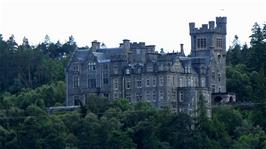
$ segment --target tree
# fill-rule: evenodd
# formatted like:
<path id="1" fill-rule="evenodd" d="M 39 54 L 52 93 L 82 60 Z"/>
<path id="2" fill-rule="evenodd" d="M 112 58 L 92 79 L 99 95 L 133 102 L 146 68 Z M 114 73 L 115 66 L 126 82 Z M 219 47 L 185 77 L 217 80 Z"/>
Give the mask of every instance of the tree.
<path id="1" fill-rule="evenodd" d="M 13 51 L 13 50 L 17 49 L 18 44 L 16 43 L 14 35 L 12 34 L 7 41 L 7 45 L 9 50 Z"/>
<path id="2" fill-rule="evenodd" d="M 198 109 L 196 109 L 196 115 L 194 125 L 193 138 L 195 142 L 193 143 L 192 148 L 197 148 L 201 149 L 203 148 L 207 148 L 209 144 L 208 143 L 209 138 L 208 137 L 208 133 L 207 133 L 209 129 L 209 120 L 207 116 L 207 109 L 205 100 L 203 96 L 202 92 L 199 93 L 198 105 Z"/>
<path id="3" fill-rule="evenodd" d="M 109 103 L 108 99 L 104 97 L 100 97 L 92 95 L 90 97 L 89 95 L 86 99 L 86 105 L 88 110 L 89 110 L 95 114 L 99 115 L 99 116 L 103 115 L 103 114 L 107 109 L 107 107 Z"/>
<path id="4" fill-rule="evenodd" d="M 241 63 L 241 46 L 239 42 L 238 37 L 236 34 L 233 42 L 233 46 L 229 48 L 229 49 L 227 53 L 227 64 L 230 64 L 235 65 L 239 63 Z"/>
<path id="5" fill-rule="evenodd" d="M 193 141 L 191 137 L 192 135 L 192 130 L 191 128 L 192 124 L 192 120 L 190 116 L 185 114 L 186 113 L 177 113 L 179 114 L 169 112 L 168 115 L 168 116 L 159 117 L 158 121 L 163 121 L 161 125 L 159 126 L 158 131 L 158 136 L 159 136 L 161 141 L 165 142 L 169 142 L 169 145 L 174 148 L 189 148 L 190 144 L 192 144 Z"/>

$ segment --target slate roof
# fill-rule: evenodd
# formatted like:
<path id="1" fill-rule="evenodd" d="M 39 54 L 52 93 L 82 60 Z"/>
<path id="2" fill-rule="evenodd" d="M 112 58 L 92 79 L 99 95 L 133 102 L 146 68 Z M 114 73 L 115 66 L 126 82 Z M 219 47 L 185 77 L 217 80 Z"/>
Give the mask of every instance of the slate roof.
<path id="1" fill-rule="evenodd" d="M 98 62 L 101 63 L 110 62 L 110 60 L 111 59 L 107 58 L 106 53 L 98 52 L 92 52 L 95 57 L 96 57 Z"/>
<path id="2" fill-rule="evenodd" d="M 73 57 L 74 58 L 75 58 L 82 62 L 83 61 L 85 61 L 89 53 L 89 50 L 87 49 L 79 49 L 75 51 Z"/>
<path id="3" fill-rule="evenodd" d="M 106 58 L 109 58 L 114 55 L 119 55 L 123 53 L 124 53 L 124 49 L 122 48 L 105 48 L 103 49 L 97 49 L 97 53 L 98 52 L 104 53 Z"/>

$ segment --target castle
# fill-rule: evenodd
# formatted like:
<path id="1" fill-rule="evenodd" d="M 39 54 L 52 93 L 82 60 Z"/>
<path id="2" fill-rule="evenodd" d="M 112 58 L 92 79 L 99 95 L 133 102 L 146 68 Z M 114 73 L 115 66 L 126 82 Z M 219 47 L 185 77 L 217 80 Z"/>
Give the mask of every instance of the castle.
<path id="1" fill-rule="evenodd" d="M 147 101 L 160 108 L 169 107 L 175 111 L 184 112 L 191 114 L 197 107 L 199 96 L 201 93 L 206 101 L 207 113 L 210 117 L 211 113 L 211 106 L 213 102 L 227 102 L 235 100 L 235 96 L 227 93 L 226 88 L 226 29 L 227 17 L 216 17 L 216 26 L 214 21 L 209 21 L 209 24 L 203 24 L 201 28 L 195 28 L 195 23 L 189 23 L 189 28 L 191 39 L 191 54 L 186 57 L 184 53 L 183 44 L 181 44 L 180 51 L 171 53 L 157 52 L 154 45 L 147 45 L 143 42 L 131 42 L 125 38 L 118 48 L 101 48 L 100 43 L 93 40 L 91 47 L 86 49 L 77 49 L 73 54 L 66 69 L 66 106 L 78 105 L 80 100 L 84 104 L 87 97 L 92 94 L 106 97 L 110 100 L 114 100 L 120 98 L 125 98 L 132 102 Z"/>

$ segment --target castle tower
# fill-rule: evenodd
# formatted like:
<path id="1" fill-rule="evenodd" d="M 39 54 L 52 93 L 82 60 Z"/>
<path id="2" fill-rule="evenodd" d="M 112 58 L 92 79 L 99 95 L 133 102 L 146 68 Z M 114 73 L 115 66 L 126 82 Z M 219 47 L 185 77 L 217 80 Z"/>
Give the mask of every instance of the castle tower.
<path id="1" fill-rule="evenodd" d="M 207 87 L 211 88 L 213 94 L 214 93 L 225 93 L 226 91 L 226 74 L 225 70 L 226 64 L 226 26 L 227 18 L 225 17 L 216 17 L 216 26 L 214 21 L 209 21 L 209 24 L 203 24 L 201 28 L 195 28 L 195 23 L 189 23 L 189 27 L 191 39 L 191 53 L 192 57 L 202 57 L 206 59 L 208 65 L 207 72 L 206 83 Z"/>

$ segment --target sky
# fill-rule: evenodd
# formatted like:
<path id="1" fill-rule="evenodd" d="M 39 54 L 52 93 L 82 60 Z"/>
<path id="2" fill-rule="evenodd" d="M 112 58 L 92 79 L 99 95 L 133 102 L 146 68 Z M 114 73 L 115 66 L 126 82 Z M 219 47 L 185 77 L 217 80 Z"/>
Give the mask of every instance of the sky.
<path id="1" fill-rule="evenodd" d="M 128 39 L 133 42 L 146 42 L 147 45 L 156 45 L 156 50 L 163 48 L 169 52 L 181 50 L 179 44 L 184 43 L 185 53 L 188 54 L 190 50 L 189 22 L 195 22 L 198 28 L 202 24 L 206 24 L 211 20 L 215 20 L 216 16 L 227 16 L 227 46 L 231 44 L 234 38 L 234 35 L 238 35 L 241 44 L 249 43 L 250 39 L 251 29 L 256 21 L 261 25 L 266 23 L 266 0 L 0 0 L 0 32 L 6 40 L 13 33 L 17 42 L 20 43 L 25 35 L 28 38 L 31 44 L 35 45 L 43 41 L 46 34 L 50 36 L 51 41 L 56 42 L 58 39 L 61 43 L 67 41 L 69 36 L 73 35 L 78 46 L 90 45 L 93 40 L 104 42 L 107 47 L 117 47 L 121 43 L 123 39 Z"/>

